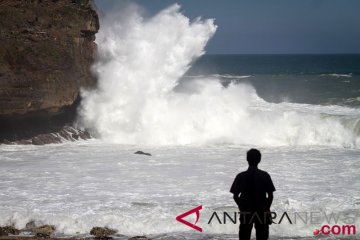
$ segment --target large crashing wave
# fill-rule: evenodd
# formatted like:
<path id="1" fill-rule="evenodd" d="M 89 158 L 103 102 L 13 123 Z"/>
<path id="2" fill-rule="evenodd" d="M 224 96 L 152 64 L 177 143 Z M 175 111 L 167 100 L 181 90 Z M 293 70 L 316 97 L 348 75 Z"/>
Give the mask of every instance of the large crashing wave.
<path id="1" fill-rule="evenodd" d="M 323 145 L 356 147 L 359 141 L 357 135 L 339 119 L 331 113 L 332 109 L 325 107 L 306 105 L 268 103 L 258 97 L 255 90 L 250 85 L 232 84 L 225 88 L 215 79 L 193 79 L 187 83 L 186 91 L 177 92 L 173 90 L 178 84 L 180 79 L 190 67 L 192 62 L 202 55 L 206 44 L 216 31 L 213 19 L 204 20 L 198 19 L 191 21 L 180 12 L 180 6 L 175 4 L 149 19 L 143 18 L 136 6 L 128 7 L 124 13 L 109 16 L 103 20 L 101 29 L 97 35 L 98 51 L 98 60 L 94 67 L 99 79 L 97 91 L 83 91 L 83 103 L 80 111 L 81 123 L 92 131 L 95 136 L 121 144 L 144 144 L 157 145 L 180 144 L 248 144 L 276 146 L 283 145 Z M 353 112 L 348 109 L 341 109 L 351 116 Z"/>

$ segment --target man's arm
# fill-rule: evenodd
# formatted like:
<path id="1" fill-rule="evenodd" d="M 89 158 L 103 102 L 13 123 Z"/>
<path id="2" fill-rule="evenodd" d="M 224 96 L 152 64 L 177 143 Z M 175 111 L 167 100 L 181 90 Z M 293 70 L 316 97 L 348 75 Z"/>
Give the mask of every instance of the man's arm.
<path id="1" fill-rule="evenodd" d="M 270 209 L 271 206 L 273 201 L 273 192 L 267 192 L 268 196 L 267 201 L 268 206 L 266 206 Z"/>
<path id="2" fill-rule="evenodd" d="M 273 201 L 273 192 L 276 191 L 275 187 L 269 174 L 268 173 L 267 189 L 267 193 L 268 197 L 267 202 L 269 210 L 271 206 Z"/>
<path id="3" fill-rule="evenodd" d="M 238 207 L 240 208 L 240 198 L 239 196 L 242 190 L 240 184 L 239 176 L 238 174 L 235 178 L 230 190 L 231 193 L 233 193 L 233 198 Z"/>
<path id="4" fill-rule="evenodd" d="M 240 207 L 240 199 L 239 194 L 235 194 L 234 193 L 233 198 L 238 207 Z"/>

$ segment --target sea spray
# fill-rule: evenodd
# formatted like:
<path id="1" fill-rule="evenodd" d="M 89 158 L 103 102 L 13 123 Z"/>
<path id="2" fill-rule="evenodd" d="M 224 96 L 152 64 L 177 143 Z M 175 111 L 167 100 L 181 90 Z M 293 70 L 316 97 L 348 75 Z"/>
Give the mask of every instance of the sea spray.
<path id="1" fill-rule="evenodd" d="M 234 84 L 224 87 L 216 77 L 193 79 L 187 83 L 186 91 L 174 91 L 181 78 L 191 66 L 191 63 L 203 54 L 206 44 L 216 31 L 213 19 L 203 20 L 199 18 L 191 21 L 180 12 L 180 6 L 175 4 L 148 19 L 144 18 L 136 4 L 126 8 L 126 15 L 121 12 L 107 16 L 102 22 L 100 31 L 97 35 L 98 57 L 94 70 L 98 77 L 98 89 L 91 91 L 82 91 L 83 100 L 80 112 L 80 121 L 83 126 L 90 129 L 94 135 L 105 140 L 123 144 L 167 145 L 200 144 L 242 144 L 274 146 L 287 145 L 321 145 L 358 147 L 358 136 L 334 116 L 309 109 L 305 105 L 281 103 L 277 104 L 269 103 L 260 98 L 252 86 L 244 84 Z"/>

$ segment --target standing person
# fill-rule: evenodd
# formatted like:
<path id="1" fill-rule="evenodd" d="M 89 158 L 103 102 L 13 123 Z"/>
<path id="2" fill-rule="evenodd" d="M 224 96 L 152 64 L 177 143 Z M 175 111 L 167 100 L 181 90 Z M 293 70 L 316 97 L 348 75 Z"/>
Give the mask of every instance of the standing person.
<path id="1" fill-rule="evenodd" d="M 233 197 L 240 210 L 240 217 L 239 240 L 250 240 L 253 225 L 255 225 L 256 233 L 256 240 L 267 240 L 269 237 L 269 226 L 272 222 L 270 211 L 270 207 L 273 200 L 273 192 L 276 190 L 270 176 L 267 172 L 260 170 L 257 166 L 260 162 L 261 158 L 261 154 L 259 150 L 255 149 L 250 149 L 247 153 L 247 159 L 249 166 L 248 170 L 240 173 L 236 177 L 231 187 L 230 192 L 233 193 Z"/>

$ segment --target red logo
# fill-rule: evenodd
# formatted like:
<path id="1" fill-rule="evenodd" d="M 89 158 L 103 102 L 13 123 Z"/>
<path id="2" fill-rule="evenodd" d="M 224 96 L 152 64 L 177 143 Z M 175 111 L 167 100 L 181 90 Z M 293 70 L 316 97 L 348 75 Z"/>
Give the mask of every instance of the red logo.
<path id="1" fill-rule="evenodd" d="M 202 232 L 202 228 L 198 226 L 194 225 L 198 222 L 200 215 L 200 210 L 202 209 L 202 205 L 199 206 L 182 214 L 177 216 L 176 219 L 178 221 L 200 232 Z M 194 212 L 196 215 L 196 219 L 195 224 L 189 222 L 183 219 L 189 215 L 193 214 Z"/>

